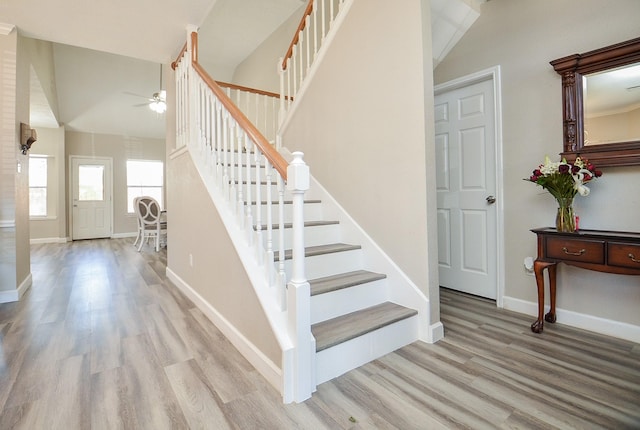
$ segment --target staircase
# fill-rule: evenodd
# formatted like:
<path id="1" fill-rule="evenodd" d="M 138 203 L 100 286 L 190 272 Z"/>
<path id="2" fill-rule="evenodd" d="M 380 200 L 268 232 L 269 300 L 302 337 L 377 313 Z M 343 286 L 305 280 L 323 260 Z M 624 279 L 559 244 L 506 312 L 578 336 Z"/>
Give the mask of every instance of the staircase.
<path id="1" fill-rule="evenodd" d="M 248 277 L 281 351 L 281 363 L 272 362 L 242 336 L 237 327 L 227 327 L 227 332 L 234 336 L 234 343 L 281 393 L 285 402 L 300 402 L 310 397 L 318 385 L 417 340 L 431 341 L 442 330 L 441 323 L 431 324 L 429 300 L 422 292 L 312 176 L 300 153 L 290 154 L 277 135 L 275 148 L 197 61 L 197 33 L 193 32 L 172 67 L 176 72 L 176 144 L 187 149 L 208 191 Z M 309 50 L 299 50 L 294 46 L 281 71 L 281 86 L 294 91 L 298 102 L 304 89 L 303 76 L 296 73 L 309 69 L 312 56 Z M 325 31 L 325 12 L 348 11 L 352 0 L 329 0 L 317 7 L 310 1 L 304 27 L 312 35 L 300 36 L 293 42 L 320 40 L 315 29 Z M 284 115 L 296 108 L 292 93 L 280 95 L 280 113 Z M 326 27 L 336 30 L 340 21 L 339 17 L 330 21 Z M 296 60 L 296 52 L 308 52 L 302 61 Z M 206 301 L 198 304 L 202 308 L 212 307 Z"/>
<path id="2" fill-rule="evenodd" d="M 323 215 L 323 201 L 319 199 L 305 199 L 304 206 L 305 269 L 311 291 L 311 329 L 316 345 L 316 384 L 320 384 L 417 340 L 418 336 L 418 311 L 389 301 L 387 274 L 374 272 L 367 264 L 361 245 L 357 243 L 344 243 L 341 224 L 338 220 L 326 219 Z M 291 262 L 292 224 L 289 219 L 285 218 L 284 229 L 284 266 L 287 279 L 291 278 Z M 266 206 L 263 201 L 261 219 L 267 219 Z M 274 233 L 274 248 L 279 248 L 278 235 Z M 266 182 L 262 182 L 262 196 L 267 195 Z M 267 236 L 263 235 L 263 247 L 267 248 Z M 276 185 L 272 185 L 272 195 L 277 195 Z M 293 202 L 285 196 L 284 204 L 289 205 Z M 279 230 L 279 224 L 272 224 L 274 232 Z M 266 230 L 268 224 L 260 224 L 260 230 Z M 276 253 L 274 260 L 277 266 L 280 260 Z"/>

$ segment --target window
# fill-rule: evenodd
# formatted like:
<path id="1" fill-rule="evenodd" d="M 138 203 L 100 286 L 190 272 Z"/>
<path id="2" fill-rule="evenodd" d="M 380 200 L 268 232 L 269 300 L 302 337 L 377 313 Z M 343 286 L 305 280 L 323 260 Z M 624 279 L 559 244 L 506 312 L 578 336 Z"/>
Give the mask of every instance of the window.
<path id="1" fill-rule="evenodd" d="M 164 208 L 163 199 L 163 162 L 159 161 L 127 160 L 127 192 L 128 212 L 134 214 L 133 199 L 140 196 L 150 196 L 157 200 L 161 208 Z"/>
<path id="2" fill-rule="evenodd" d="M 78 199 L 81 201 L 104 201 L 104 184 L 105 179 L 104 177 L 104 165 L 78 165 L 78 178 L 79 190 Z"/>
<path id="3" fill-rule="evenodd" d="M 29 158 L 29 215 L 32 217 L 47 217 L 47 184 L 48 168 L 47 157 L 31 155 Z"/>

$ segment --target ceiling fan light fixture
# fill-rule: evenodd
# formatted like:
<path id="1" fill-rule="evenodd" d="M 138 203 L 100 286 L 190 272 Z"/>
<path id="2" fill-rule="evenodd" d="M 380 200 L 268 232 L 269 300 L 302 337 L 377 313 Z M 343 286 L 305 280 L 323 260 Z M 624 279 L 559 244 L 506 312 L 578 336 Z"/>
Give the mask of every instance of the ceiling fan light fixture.
<path id="1" fill-rule="evenodd" d="M 164 113 L 166 110 L 166 104 L 164 101 L 160 100 L 161 101 L 154 101 L 149 104 L 150 109 L 155 112 L 159 114 Z"/>

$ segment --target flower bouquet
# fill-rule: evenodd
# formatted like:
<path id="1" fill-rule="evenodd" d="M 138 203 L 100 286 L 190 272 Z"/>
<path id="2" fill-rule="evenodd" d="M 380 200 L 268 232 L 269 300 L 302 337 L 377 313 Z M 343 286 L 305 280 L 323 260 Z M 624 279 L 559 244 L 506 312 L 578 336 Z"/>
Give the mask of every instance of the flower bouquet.
<path id="1" fill-rule="evenodd" d="M 545 163 L 540 165 L 527 180 L 535 183 L 541 186 L 554 196 L 559 205 L 556 220 L 556 227 L 558 231 L 567 232 L 574 232 L 576 229 L 576 223 L 573 211 L 573 200 L 576 194 L 583 196 L 588 196 L 590 189 L 585 184 L 602 175 L 601 171 L 595 168 L 588 160 L 577 157 L 573 164 L 569 163 L 564 159 L 559 162 L 551 162 L 550 158 L 546 155 Z"/>

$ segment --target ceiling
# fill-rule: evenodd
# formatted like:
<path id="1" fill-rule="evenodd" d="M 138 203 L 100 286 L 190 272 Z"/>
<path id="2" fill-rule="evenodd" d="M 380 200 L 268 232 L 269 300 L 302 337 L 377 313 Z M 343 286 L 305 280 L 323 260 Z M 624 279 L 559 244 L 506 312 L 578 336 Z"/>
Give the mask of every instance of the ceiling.
<path id="1" fill-rule="evenodd" d="M 55 83 L 58 97 L 57 119 L 53 114 L 36 76 L 32 72 L 31 89 L 31 126 L 36 127 L 55 127 L 60 122 L 68 130 L 144 137 L 163 138 L 165 133 L 164 117 L 141 105 L 160 88 L 160 63 L 168 64 L 183 46 L 188 26 L 199 27 L 200 59 L 218 80 L 230 80 L 237 65 L 288 18 L 306 5 L 307 0 L 129 0 L 96 1 L 58 0 L 1 0 L 0 5 L 0 21 L 15 25 L 22 36 L 54 42 Z M 486 0 L 431 0 L 434 67 L 450 50 L 479 15 L 480 5 Z M 0 35 L 4 28 L 11 28 L 0 23 Z"/>

